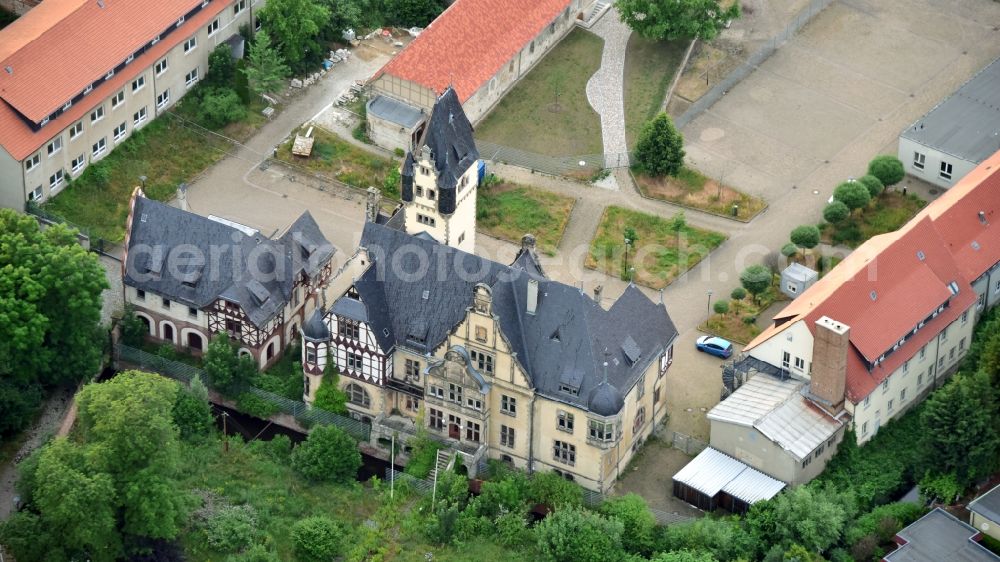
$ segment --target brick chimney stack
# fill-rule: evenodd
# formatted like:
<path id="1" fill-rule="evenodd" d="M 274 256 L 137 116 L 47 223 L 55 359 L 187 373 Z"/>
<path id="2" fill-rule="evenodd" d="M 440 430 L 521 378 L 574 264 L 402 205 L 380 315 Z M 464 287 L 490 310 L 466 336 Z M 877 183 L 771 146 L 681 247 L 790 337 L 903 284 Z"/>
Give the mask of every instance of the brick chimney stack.
<path id="1" fill-rule="evenodd" d="M 850 327 L 825 316 L 817 320 L 814 340 L 810 389 L 811 397 L 830 413 L 835 415 L 841 411 L 845 399 L 847 360 Z"/>

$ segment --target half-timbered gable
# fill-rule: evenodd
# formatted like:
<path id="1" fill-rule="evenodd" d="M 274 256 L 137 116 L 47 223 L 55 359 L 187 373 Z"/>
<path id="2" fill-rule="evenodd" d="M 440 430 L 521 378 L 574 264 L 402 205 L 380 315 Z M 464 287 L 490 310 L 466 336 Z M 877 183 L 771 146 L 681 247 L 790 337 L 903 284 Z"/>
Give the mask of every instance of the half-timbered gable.
<path id="1" fill-rule="evenodd" d="M 275 360 L 316 305 L 318 290 L 330 280 L 333 249 L 307 211 L 280 236 L 272 239 L 251 228 L 226 221 L 204 217 L 148 199 L 137 189 L 131 200 L 123 275 L 126 297 L 145 321 L 162 328 L 159 333 L 152 329 L 149 336 L 200 352 L 214 333 L 228 334 L 244 353 L 252 354 L 262 368 Z M 178 342 L 178 330 L 184 336 Z"/>

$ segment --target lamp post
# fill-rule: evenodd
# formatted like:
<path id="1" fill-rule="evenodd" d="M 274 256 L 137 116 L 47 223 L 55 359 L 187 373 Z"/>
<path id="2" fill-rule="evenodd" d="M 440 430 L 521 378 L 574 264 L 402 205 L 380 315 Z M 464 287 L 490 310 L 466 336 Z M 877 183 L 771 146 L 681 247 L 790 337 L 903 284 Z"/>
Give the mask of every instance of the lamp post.
<path id="1" fill-rule="evenodd" d="M 628 272 L 629 268 L 628 263 L 628 250 L 630 246 L 631 242 L 630 237 L 626 234 L 624 238 L 625 249 L 624 258 L 625 263 L 624 264 L 624 272 L 627 278 L 626 280 L 631 280 L 628 277 Z"/>
<path id="2" fill-rule="evenodd" d="M 707 292 L 708 303 L 707 304 L 707 311 L 709 318 L 711 315 L 711 301 L 713 293 L 713 292 L 710 288 Z"/>
<path id="3" fill-rule="evenodd" d="M 143 175 L 140 175 L 138 179 L 140 180 L 142 188 L 145 189 L 146 185 L 147 176 Z"/>

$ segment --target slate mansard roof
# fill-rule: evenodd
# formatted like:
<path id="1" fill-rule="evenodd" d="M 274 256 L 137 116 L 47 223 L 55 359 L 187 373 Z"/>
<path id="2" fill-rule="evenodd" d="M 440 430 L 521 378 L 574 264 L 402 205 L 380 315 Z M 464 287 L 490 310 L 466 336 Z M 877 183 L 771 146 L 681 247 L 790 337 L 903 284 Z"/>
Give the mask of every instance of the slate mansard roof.
<path id="1" fill-rule="evenodd" d="M 374 223 L 366 223 L 361 242 L 373 263 L 354 283 L 364 312 L 358 310 L 356 300 L 346 296 L 334 303 L 333 310 L 349 311 L 353 317 L 363 314 L 385 353 L 399 345 L 428 354 L 446 342 L 447 335 L 465 318 L 476 286 L 482 283 L 491 289 L 493 314 L 498 318 L 501 330 L 534 388 L 548 397 L 589 410 L 592 392 L 600 399 L 592 411 L 601 415 L 613 415 L 621 408 L 620 395 L 616 397 L 604 390 L 594 393 L 606 378 L 613 391 L 625 394 L 653 361 L 657 360 L 678 334 L 663 304 L 655 304 L 633 285 L 607 311 L 579 289 L 540 276 L 537 264 L 525 267 L 531 255 L 524 252 L 513 266 L 506 266 L 438 243 Z M 535 314 L 527 314 L 528 283 L 538 282 L 538 299 Z M 564 392 L 563 387 L 573 388 L 576 392 Z"/>
<path id="2" fill-rule="evenodd" d="M 302 274 L 312 276 L 319 272 L 333 256 L 335 249 L 326 239 L 309 213 L 305 211 L 279 238 L 271 239 L 255 231 L 246 230 L 148 199 L 139 194 L 133 198 L 124 269 L 124 284 L 201 310 L 220 298 L 239 305 L 254 325 L 262 327 L 281 311 L 290 298 L 295 281 Z"/>

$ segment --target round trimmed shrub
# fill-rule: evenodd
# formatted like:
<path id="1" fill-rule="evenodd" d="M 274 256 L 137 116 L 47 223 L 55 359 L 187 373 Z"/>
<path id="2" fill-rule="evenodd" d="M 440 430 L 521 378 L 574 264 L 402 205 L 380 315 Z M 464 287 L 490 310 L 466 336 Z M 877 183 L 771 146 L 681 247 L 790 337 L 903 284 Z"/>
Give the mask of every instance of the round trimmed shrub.
<path id="1" fill-rule="evenodd" d="M 859 209 L 867 206 L 871 199 L 871 195 L 866 187 L 860 181 L 846 181 L 837 186 L 834 192 L 834 199 L 843 203 L 851 210 Z"/>
<path id="2" fill-rule="evenodd" d="M 846 220 L 850 214 L 850 209 L 842 201 L 836 200 L 824 207 L 823 217 L 826 222 L 835 224 Z"/>
<path id="3" fill-rule="evenodd" d="M 872 175 L 866 175 L 861 177 L 858 181 L 864 185 L 873 199 L 879 196 L 884 190 L 884 185 L 878 178 Z"/>
<path id="4" fill-rule="evenodd" d="M 362 462 L 356 441 L 339 427 L 331 425 L 321 425 L 313 429 L 306 440 L 294 449 L 292 456 L 292 467 L 308 479 L 315 481 L 328 481 L 344 483 L 354 480 Z"/>
<path id="5" fill-rule="evenodd" d="M 716 301 L 713 306 L 714 311 L 718 314 L 724 315 L 728 313 L 730 308 L 728 301 Z"/>
<path id="6" fill-rule="evenodd" d="M 807 249 L 811 249 L 818 245 L 820 240 L 820 233 L 818 227 L 811 225 L 803 225 L 794 229 L 790 235 L 791 242 L 798 247 Z"/>
<path id="7" fill-rule="evenodd" d="M 891 155 L 880 155 L 871 160 L 868 167 L 868 174 L 878 178 L 884 186 L 891 186 L 901 181 L 905 175 L 903 163 L 896 157 Z"/>
<path id="8" fill-rule="evenodd" d="M 340 553 L 343 545 L 343 536 L 345 532 L 337 523 L 327 517 L 319 516 L 314 516 L 300 520 L 293 525 L 291 532 L 296 560 L 300 562 L 326 562 L 331 560 Z"/>
<path id="9" fill-rule="evenodd" d="M 733 289 L 730 295 L 732 299 L 737 300 L 742 300 L 746 298 L 747 292 L 743 287 L 738 287 Z"/>
<path id="10" fill-rule="evenodd" d="M 256 511 L 248 505 L 222 507 L 208 522 L 205 531 L 208 542 L 214 549 L 225 552 L 238 552 L 254 542 L 258 536 L 257 520 Z"/>
<path id="11" fill-rule="evenodd" d="M 788 243 L 781 247 L 781 254 L 785 256 L 790 258 L 798 252 L 798 247 L 793 243 Z"/>

